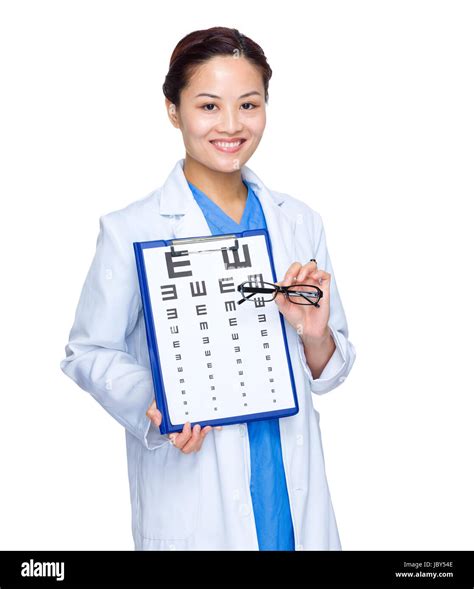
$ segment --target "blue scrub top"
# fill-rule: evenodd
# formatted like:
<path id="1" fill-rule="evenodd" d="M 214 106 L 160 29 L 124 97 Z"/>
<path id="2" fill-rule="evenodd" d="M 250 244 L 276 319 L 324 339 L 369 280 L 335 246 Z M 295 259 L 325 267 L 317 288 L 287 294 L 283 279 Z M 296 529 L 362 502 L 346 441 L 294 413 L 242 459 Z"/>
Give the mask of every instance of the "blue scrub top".
<path id="1" fill-rule="evenodd" d="M 279 426 L 279 418 L 247 422 L 250 446 L 251 468 L 250 489 L 260 550 L 294 550 L 294 534 L 283 462 Z M 204 193 L 191 183 L 188 184 L 207 221 L 212 234 L 216 235 L 253 229 L 266 228 L 265 217 L 259 200 L 247 182 L 243 181 L 248 191 L 246 205 L 239 225 Z"/>

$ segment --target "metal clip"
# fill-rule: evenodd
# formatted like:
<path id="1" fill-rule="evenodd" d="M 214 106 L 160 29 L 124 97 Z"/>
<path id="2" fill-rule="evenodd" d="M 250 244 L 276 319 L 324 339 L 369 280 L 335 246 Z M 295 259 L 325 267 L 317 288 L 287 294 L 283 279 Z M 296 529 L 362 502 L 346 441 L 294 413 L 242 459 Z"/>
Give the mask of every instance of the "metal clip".
<path id="1" fill-rule="evenodd" d="M 210 252 L 227 250 L 236 251 L 239 249 L 239 245 L 238 240 L 234 237 L 234 246 L 224 246 L 220 248 L 215 248 L 203 250 L 195 250 L 191 251 L 187 250 L 175 250 L 174 245 L 189 243 L 205 242 L 212 241 L 223 240 L 223 239 L 227 240 L 234 235 L 231 234 L 222 236 L 223 235 L 208 237 L 184 239 L 180 238 L 179 239 L 171 240 L 171 256 L 176 257 L 183 256 L 196 253 L 208 253 Z"/>

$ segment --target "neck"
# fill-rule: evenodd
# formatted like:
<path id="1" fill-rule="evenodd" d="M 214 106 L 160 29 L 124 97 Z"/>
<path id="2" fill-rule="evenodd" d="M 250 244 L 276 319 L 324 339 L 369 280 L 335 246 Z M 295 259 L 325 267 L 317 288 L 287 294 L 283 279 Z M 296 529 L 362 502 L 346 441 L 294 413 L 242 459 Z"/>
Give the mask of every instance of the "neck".
<path id="1" fill-rule="evenodd" d="M 232 205 L 246 200 L 247 193 L 247 189 L 242 179 L 240 169 L 233 172 L 221 172 L 210 169 L 199 162 L 186 153 L 183 169 L 186 179 L 213 200 L 219 204 L 226 205 Z"/>

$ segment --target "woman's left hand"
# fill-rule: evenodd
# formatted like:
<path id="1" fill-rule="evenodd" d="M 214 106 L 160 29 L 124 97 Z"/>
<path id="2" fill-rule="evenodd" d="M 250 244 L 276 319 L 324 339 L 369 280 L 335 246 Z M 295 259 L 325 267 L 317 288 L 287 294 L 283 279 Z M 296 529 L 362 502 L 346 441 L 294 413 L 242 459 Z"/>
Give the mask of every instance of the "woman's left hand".
<path id="1" fill-rule="evenodd" d="M 283 280 L 275 284 L 282 286 L 288 286 L 294 284 L 307 284 L 316 285 L 323 291 L 323 295 L 319 302 L 320 306 L 295 304 L 289 301 L 283 293 L 278 293 L 274 299 L 280 311 L 288 322 L 295 328 L 302 338 L 317 339 L 323 339 L 330 333 L 328 325 L 330 306 L 330 285 L 331 275 L 323 270 L 318 269 L 314 260 L 303 265 L 298 262 L 292 263 L 288 269 Z"/>

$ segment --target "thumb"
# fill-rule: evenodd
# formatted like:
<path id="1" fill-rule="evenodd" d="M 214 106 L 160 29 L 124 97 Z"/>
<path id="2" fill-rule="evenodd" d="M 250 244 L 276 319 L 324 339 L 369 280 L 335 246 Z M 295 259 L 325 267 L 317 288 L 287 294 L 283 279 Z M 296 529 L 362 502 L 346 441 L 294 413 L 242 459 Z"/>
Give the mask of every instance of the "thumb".
<path id="1" fill-rule="evenodd" d="M 154 412 L 153 417 L 153 421 L 155 425 L 159 427 L 161 425 L 162 419 L 162 415 L 161 413 L 157 408 Z"/>
<path id="2" fill-rule="evenodd" d="M 275 296 L 274 300 L 278 306 L 279 306 L 285 302 L 285 297 L 283 293 L 279 292 L 277 292 Z M 279 281 L 274 283 L 278 286 L 282 286 L 284 285 L 284 281 L 282 280 Z"/>
<path id="3" fill-rule="evenodd" d="M 162 415 L 161 413 L 156 406 L 156 404 L 152 404 L 148 410 L 146 414 L 151 421 L 157 426 L 159 427 L 162 421 Z"/>

